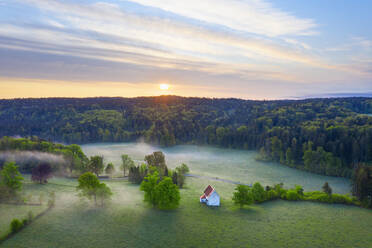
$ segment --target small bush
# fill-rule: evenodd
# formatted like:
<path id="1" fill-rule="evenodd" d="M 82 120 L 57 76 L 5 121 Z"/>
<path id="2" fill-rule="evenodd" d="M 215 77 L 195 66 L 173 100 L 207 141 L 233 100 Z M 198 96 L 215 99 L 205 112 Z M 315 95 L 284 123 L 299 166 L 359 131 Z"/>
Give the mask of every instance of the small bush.
<path id="1" fill-rule="evenodd" d="M 13 219 L 10 225 L 11 229 L 11 232 L 14 233 L 18 232 L 23 226 L 23 224 L 20 220 L 16 219 Z"/>

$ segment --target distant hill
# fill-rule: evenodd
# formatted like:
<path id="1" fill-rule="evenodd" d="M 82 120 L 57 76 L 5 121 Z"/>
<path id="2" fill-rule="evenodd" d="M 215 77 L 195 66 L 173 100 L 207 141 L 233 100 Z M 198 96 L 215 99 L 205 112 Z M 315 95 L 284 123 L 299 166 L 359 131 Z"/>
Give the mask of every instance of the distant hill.
<path id="1" fill-rule="evenodd" d="M 364 93 L 332 93 L 322 94 L 310 95 L 306 95 L 302 97 L 291 97 L 291 99 L 300 99 L 319 98 L 341 98 L 358 97 L 362 97 L 371 98 L 372 96 L 372 92 L 368 92 Z"/>

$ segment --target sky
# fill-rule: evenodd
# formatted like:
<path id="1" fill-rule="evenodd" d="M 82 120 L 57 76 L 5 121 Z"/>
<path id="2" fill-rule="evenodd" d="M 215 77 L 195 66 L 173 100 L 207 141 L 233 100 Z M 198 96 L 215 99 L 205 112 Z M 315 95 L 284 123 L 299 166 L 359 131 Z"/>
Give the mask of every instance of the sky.
<path id="1" fill-rule="evenodd" d="M 315 0 L 309 1 L 287 0 L 143 0 L 119 1 L 105 0 L 98 1 L 78 0 L 0 0 L 0 98 L 49 97 L 141 96 L 168 95 L 254 99 L 287 99 L 317 96 L 372 94 L 372 1 L 368 0 Z M 169 84 L 169 89 L 160 89 L 159 84 Z"/>

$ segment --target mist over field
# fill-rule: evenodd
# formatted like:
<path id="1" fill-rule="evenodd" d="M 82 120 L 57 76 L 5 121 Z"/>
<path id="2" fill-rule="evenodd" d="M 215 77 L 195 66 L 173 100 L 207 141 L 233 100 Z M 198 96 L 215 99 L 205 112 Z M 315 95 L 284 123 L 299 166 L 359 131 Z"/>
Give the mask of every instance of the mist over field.
<path id="1" fill-rule="evenodd" d="M 21 166 L 21 168 L 20 169 L 33 166 L 41 163 L 44 162 L 57 166 L 65 164 L 66 162 L 62 155 L 58 155 L 49 153 L 34 151 L 3 151 L 5 152 L 0 152 L 0 164 L 6 162 L 16 162 L 16 164 Z"/>
<path id="2" fill-rule="evenodd" d="M 103 155 L 106 163 L 113 162 L 116 167 L 116 172 L 120 174 L 121 154 L 127 154 L 134 159 L 135 163 L 142 163 L 145 156 L 155 151 L 161 150 L 165 155 L 167 164 L 170 168 L 174 168 L 185 162 L 190 168 L 190 173 L 204 176 L 220 178 L 242 183 L 251 184 L 258 181 L 264 185 L 271 185 L 283 182 L 286 187 L 292 187 L 295 185 L 302 185 L 306 191 L 315 190 L 321 190 L 322 185 L 327 181 L 332 187 L 335 193 L 340 193 L 344 194 L 350 192 L 350 183 L 348 179 L 344 178 L 319 175 L 295 169 L 273 162 L 268 163 L 264 162 L 256 161 L 257 152 L 253 151 L 230 149 L 217 148 L 208 146 L 182 145 L 166 148 L 154 146 L 140 142 L 141 143 L 108 143 L 83 145 L 81 149 L 89 156 L 97 154 Z"/>

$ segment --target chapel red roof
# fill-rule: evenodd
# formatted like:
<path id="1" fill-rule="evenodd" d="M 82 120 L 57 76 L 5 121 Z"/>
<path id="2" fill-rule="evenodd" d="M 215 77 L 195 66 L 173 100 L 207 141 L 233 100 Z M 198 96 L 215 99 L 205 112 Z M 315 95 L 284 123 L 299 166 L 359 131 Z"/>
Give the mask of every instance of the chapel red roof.
<path id="1" fill-rule="evenodd" d="M 209 186 L 205 189 L 204 194 L 207 198 L 214 190 L 212 186 L 208 185 Z"/>

